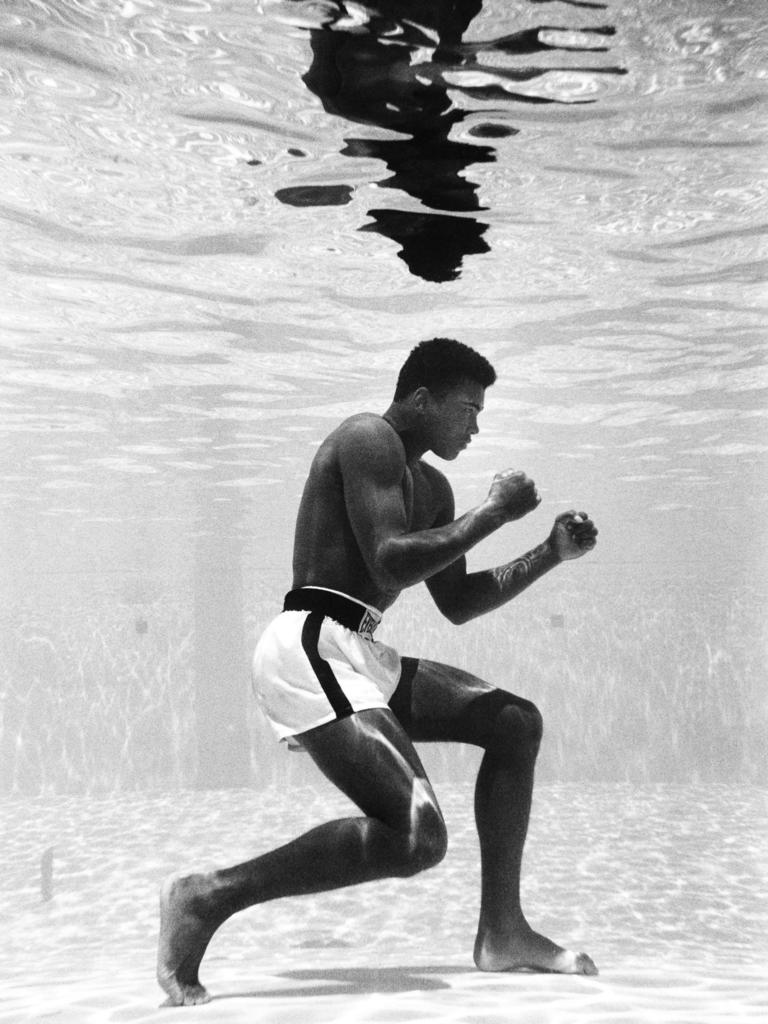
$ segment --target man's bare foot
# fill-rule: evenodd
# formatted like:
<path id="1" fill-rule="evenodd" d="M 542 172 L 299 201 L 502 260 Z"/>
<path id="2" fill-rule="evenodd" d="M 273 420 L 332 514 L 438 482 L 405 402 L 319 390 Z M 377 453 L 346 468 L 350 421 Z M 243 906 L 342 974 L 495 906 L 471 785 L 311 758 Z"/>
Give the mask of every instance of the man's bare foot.
<path id="1" fill-rule="evenodd" d="M 488 934 L 478 934 L 474 956 L 476 966 L 482 971 L 495 972 L 523 970 L 569 974 L 598 975 L 598 970 L 591 958 L 584 952 L 577 953 L 564 949 L 538 933 L 525 924 L 503 939 L 495 938 Z"/>
<path id="2" fill-rule="evenodd" d="M 164 1005 L 178 1006 L 205 1003 L 212 998 L 198 980 L 198 968 L 206 948 L 220 921 L 215 922 L 203 912 L 205 898 L 210 892 L 204 874 L 169 878 L 162 887 L 160 897 L 160 928 L 157 967 L 157 981 L 169 997 Z"/>

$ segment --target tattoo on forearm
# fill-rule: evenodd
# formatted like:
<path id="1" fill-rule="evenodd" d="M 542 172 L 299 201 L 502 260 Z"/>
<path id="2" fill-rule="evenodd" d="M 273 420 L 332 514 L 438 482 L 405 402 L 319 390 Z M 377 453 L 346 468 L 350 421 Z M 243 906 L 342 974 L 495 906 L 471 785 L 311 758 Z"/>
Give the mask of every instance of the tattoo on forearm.
<path id="1" fill-rule="evenodd" d="M 545 557 L 548 551 L 548 544 L 541 544 L 529 552 L 507 564 L 496 568 L 492 571 L 497 584 L 502 591 L 511 590 L 517 590 L 528 585 L 546 568 Z"/>

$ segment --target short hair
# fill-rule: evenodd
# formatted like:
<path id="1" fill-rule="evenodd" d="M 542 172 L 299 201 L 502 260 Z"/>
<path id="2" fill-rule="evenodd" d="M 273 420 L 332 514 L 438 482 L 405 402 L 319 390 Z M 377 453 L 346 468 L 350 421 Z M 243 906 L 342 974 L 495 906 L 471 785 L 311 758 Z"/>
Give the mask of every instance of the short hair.
<path id="1" fill-rule="evenodd" d="M 420 387 L 425 387 L 436 396 L 443 397 L 450 389 L 466 379 L 471 379 L 486 389 L 496 381 L 496 372 L 486 358 L 465 344 L 450 338 L 434 338 L 418 344 L 409 354 L 399 373 L 393 401 L 401 401 Z"/>

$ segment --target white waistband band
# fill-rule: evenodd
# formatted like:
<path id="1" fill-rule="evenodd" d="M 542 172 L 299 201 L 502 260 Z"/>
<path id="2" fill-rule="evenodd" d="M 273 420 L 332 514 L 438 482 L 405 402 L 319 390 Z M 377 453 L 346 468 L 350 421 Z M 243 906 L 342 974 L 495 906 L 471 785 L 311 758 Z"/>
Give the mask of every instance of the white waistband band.
<path id="1" fill-rule="evenodd" d="M 373 606 L 371 606 L 343 592 L 330 588 L 311 585 L 301 586 L 301 590 L 313 590 L 331 593 L 353 602 L 366 609 L 378 624 L 381 620 L 384 614 Z"/>

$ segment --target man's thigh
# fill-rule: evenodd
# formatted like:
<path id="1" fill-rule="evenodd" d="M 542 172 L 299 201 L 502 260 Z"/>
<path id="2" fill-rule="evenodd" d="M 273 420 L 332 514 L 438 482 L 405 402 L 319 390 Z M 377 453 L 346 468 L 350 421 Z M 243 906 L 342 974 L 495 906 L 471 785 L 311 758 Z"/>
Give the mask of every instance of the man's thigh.
<path id="1" fill-rule="evenodd" d="M 487 747 L 498 715 L 506 707 L 514 705 L 524 712 L 536 712 L 531 702 L 498 688 L 466 671 L 426 659 L 403 658 L 401 680 L 390 702 L 390 707 L 413 742 L 444 741 L 462 742 Z"/>
<path id="2" fill-rule="evenodd" d="M 382 820 L 394 828 L 406 830 L 411 826 L 414 791 L 418 790 L 419 804 L 431 804 L 440 815 L 438 803 L 417 752 L 400 722 L 388 708 L 377 708 L 360 712 L 301 734 L 302 744 L 322 772 L 333 783 L 367 815 Z"/>

